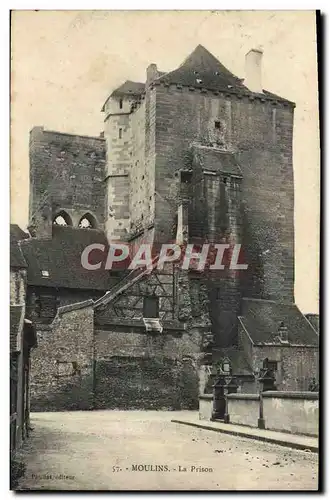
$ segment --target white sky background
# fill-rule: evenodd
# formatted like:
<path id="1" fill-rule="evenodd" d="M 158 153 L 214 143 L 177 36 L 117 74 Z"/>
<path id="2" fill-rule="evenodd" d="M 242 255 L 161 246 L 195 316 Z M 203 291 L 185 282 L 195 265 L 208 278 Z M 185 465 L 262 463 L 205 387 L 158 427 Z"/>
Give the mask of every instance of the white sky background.
<path id="1" fill-rule="evenodd" d="M 42 125 L 47 129 L 97 136 L 103 129 L 102 105 L 110 91 L 127 79 L 144 81 L 146 67 L 153 61 L 161 71 L 174 70 L 200 42 L 237 76 L 244 77 L 244 55 L 250 48 L 260 46 L 264 49 L 263 68 L 263 88 L 296 102 L 294 140 L 295 212 L 296 302 L 303 312 L 318 312 L 319 192 L 319 149 L 316 32 L 314 11 L 300 11 L 141 11 L 15 11 L 12 16 L 12 113 L 11 220 L 25 228 L 28 220 L 28 200 L 29 166 L 28 153 L 29 131 L 33 126 Z"/>

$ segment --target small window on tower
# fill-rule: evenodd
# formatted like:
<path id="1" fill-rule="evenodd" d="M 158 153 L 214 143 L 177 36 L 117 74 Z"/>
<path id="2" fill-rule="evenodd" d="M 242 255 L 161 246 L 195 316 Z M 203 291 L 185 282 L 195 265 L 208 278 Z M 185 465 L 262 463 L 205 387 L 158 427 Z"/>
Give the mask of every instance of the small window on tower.
<path id="1" fill-rule="evenodd" d="M 61 216 L 57 216 L 54 221 L 54 223 L 55 225 L 66 226 L 68 225 L 64 218 Z"/>
<path id="2" fill-rule="evenodd" d="M 122 128 L 119 128 L 119 139 L 123 138 L 122 137 Z"/>
<path id="3" fill-rule="evenodd" d="M 121 110 L 123 107 L 123 99 L 120 99 L 119 102 L 119 106 Z"/>
<path id="4" fill-rule="evenodd" d="M 159 298 L 156 296 L 146 296 L 148 297 L 144 297 L 143 306 L 143 317 L 146 318 L 158 318 L 159 316 Z"/>
<path id="5" fill-rule="evenodd" d="M 273 372 L 274 373 L 276 373 L 278 368 L 278 364 L 277 361 L 273 361 L 266 358 L 267 359 L 263 360 L 263 368 L 265 368 Z"/>
<path id="6" fill-rule="evenodd" d="M 188 184 L 190 184 L 192 180 L 192 171 L 186 171 L 182 170 L 181 172 L 180 170 L 180 179 L 181 183 Z"/>
<path id="7" fill-rule="evenodd" d="M 221 128 L 221 122 L 218 120 L 214 122 L 215 129 L 220 130 Z"/>

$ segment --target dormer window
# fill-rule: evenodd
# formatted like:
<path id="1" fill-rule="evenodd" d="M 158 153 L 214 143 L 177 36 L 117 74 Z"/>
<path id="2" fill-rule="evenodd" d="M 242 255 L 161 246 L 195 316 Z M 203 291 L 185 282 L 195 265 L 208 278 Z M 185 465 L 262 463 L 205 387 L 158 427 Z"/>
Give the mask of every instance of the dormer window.
<path id="1" fill-rule="evenodd" d="M 42 277 L 44 278 L 48 278 L 49 276 L 49 271 L 45 270 L 42 270 Z"/>
<path id="2" fill-rule="evenodd" d="M 288 332 L 288 330 L 286 326 L 282 320 L 279 325 L 278 331 L 279 337 L 281 343 L 289 343 Z"/>

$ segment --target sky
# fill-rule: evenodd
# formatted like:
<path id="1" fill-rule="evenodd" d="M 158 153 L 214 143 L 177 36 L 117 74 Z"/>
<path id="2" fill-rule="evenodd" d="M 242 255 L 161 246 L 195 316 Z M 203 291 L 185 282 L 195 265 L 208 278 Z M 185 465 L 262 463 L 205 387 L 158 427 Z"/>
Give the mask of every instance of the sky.
<path id="1" fill-rule="evenodd" d="M 293 151 L 295 190 L 295 300 L 303 313 L 318 313 L 319 265 L 319 218 L 320 164 L 316 36 L 315 12 L 311 11 L 14 11 L 12 15 L 11 42 L 12 58 L 11 81 L 11 221 L 25 228 L 28 222 L 29 172 L 29 132 L 33 126 L 42 126 L 46 129 L 85 135 L 99 135 L 103 128 L 102 104 L 111 91 L 127 79 L 145 82 L 146 66 L 155 62 L 161 71 L 169 71 L 176 68 L 201 43 L 236 75 L 243 78 L 245 54 L 252 48 L 263 48 L 263 88 L 296 102 Z"/>

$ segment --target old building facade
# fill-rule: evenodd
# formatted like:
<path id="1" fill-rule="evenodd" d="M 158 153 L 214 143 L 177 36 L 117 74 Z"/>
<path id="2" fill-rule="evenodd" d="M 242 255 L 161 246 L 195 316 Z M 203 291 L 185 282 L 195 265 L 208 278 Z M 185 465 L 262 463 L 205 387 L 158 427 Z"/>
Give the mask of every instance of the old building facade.
<path id="1" fill-rule="evenodd" d="M 27 264 L 25 260 L 19 244 L 20 240 L 30 237 L 15 224 L 11 224 L 10 229 L 10 449 L 13 454 L 19 447 L 29 432 L 30 396 L 30 372 L 31 368 L 30 357 L 31 349 L 37 345 L 35 328 L 31 321 L 27 318 L 26 313 L 27 273 Z"/>
<path id="2" fill-rule="evenodd" d="M 38 324 L 38 348 L 34 361 L 33 391 L 35 408 L 195 408 L 198 403 L 198 393 L 204 390 L 203 365 L 217 362 L 230 351 L 251 382 L 256 378 L 255 353 L 251 357 L 237 353 L 259 352 L 263 356 L 254 333 L 263 327 L 266 316 L 274 318 L 265 335 L 275 334 L 283 321 L 289 331 L 290 345 L 299 346 L 315 358 L 318 336 L 311 324 L 294 306 L 294 199 L 292 148 L 294 103 L 264 90 L 261 84 L 261 51 L 253 50 L 246 55 L 246 78 L 242 80 L 235 76 L 201 45 L 175 70 L 164 74 L 153 63 L 148 67 L 145 82 L 127 81 L 109 95 L 102 108 L 105 123 L 102 137 L 92 138 L 47 131 L 39 127 L 32 129 L 30 141 L 30 230 L 32 238 L 23 242 L 22 249 L 27 262 L 28 308 Z M 228 259 L 234 244 L 241 244 L 240 260 L 248 265 L 245 272 L 229 269 L 199 272 L 195 269 L 182 270 L 175 262 L 160 270 L 155 263 L 152 270 L 120 271 L 101 269 L 90 271 L 81 266 L 81 252 L 93 242 L 107 246 L 114 241 L 128 242 L 133 249 L 143 243 L 228 244 Z M 254 300 L 254 315 L 246 313 L 247 299 Z M 314 371 L 305 377 L 317 375 L 317 362 L 310 361 Z M 298 374 L 289 386 L 298 385 Z"/>

